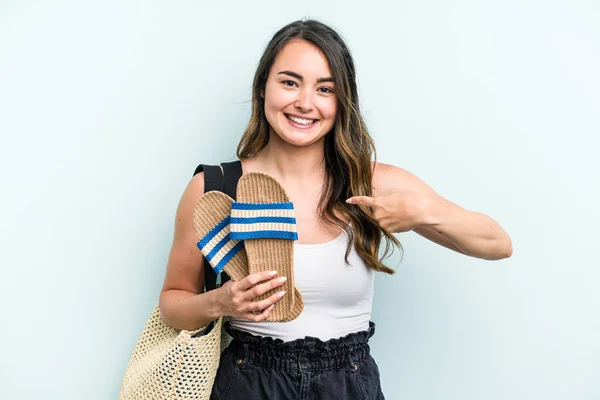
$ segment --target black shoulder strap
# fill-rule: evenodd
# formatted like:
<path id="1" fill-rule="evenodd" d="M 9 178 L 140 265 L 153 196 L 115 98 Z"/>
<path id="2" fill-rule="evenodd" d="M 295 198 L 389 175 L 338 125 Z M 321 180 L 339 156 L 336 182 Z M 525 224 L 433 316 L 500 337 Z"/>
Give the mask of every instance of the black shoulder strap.
<path id="1" fill-rule="evenodd" d="M 206 165 L 200 164 L 195 170 L 194 175 L 204 171 L 204 192 L 215 190 L 223 192 L 235 200 L 236 197 L 237 183 L 242 174 L 241 161 L 226 163 L 222 163 L 223 170 L 218 166 Z M 205 266 L 204 270 L 205 280 L 205 291 L 212 290 L 229 280 L 230 278 L 224 271 L 218 276 L 205 259 Z"/>
<path id="2" fill-rule="evenodd" d="M 224 175 L 223 184 L 223 191 L 234 200 L 236 199 L 236 195 L 237 185 L 242 173 L 241 161 L 233 161 L 235 162 L 223 163 L 221 165 L 223 168 Z"/>
<path id="3" fill-rule="evenodd" d="M 194 176 L 200 172 L 204 172 L 204 191 L 205 193 L 212 190 L 215 190 L 223 192 L 223 174 L 221 169 L 219 166 L 205 165 L 201 164 L 195 169 Z"/>

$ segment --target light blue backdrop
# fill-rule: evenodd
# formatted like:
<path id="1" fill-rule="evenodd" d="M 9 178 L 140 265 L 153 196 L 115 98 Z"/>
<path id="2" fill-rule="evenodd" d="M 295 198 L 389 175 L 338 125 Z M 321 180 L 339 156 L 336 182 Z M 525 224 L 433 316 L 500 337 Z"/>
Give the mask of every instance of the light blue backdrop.
<path id="1" fill-rule="evenodd" d="M 175 207 L 195 165 L 234 159 L 235 147 L 249 115 L 251 83 L 255 67 L 268 40 L 282 25 L 305 16 L 316 17 L 338 29 L 348 41 L 357 65 L 362 106 L 379 150 L 378 160 L 406 168 L 429 183 L 439 193 L 466 208 L 486 213 L 498 220 L 513 238 L 513 258 L 492 263 L 460 256 L 411 233 L 399 235 L 406 253 L 394 276 L 377 276 L 373 317 L 378 329 L 371 346 L 381 368 L 383 388 L 389 399 L 437 400 L 600 399 L 600 264 L 598 260 L 600 119 L 600 7 L 596 1 L 491 1 L 247 2 L 243 1 L 203 2 L 73 1 L 47 1 L 0 1 L 0 177 L 1 265 L 0 394 L 1 399 L 115 399 L 126 363 L 147 317 L 158 298 L 172 237 Z"/>

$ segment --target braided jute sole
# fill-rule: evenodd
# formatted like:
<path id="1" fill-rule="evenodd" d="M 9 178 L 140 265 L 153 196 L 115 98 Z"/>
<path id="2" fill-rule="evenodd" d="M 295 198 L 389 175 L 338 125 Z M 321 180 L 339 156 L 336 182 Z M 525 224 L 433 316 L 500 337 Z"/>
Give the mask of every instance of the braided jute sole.
<path id="1" fill-rule="evenodd" d="M 204 237 L 218 224 L 230 215 L 233 199 L 224 193 L 219 191 L 209 191 L 202 196 L 197 203 L 193 211 L 193 222 L 195 230 L 200 240 Z M 248 274 L 248 260 L 245 248 L 241 248 L 225 265 L 223 269 L 234 281 L 239 281 L 245 278 Z M 286 322 L 297 318 L 303 310 L 304 304 L 301 294 L 294 284 L 293 292 L 294 304 L 291 312 L 282 321 Z M 222 233 L 221 238 L 227 233 L 226 228 Z M 205 264 L 205 268 L 212 267 Z M 233 241 L 235 245 L 238 241 Z"/>
<path id="2" fill-rule="evenodd" d="M 247 252 L 249 273 L 253 273 L 272 270 L 277 270 L 279 277 L 285 276 L 287 280 L 283 285 L 266 293 L 256 300 L 266 298 L 280 290 L 286 290 L 285 296 L 276 302 L 274 308 L 266 319 L 268 321 L 286 321 L 299 311 L 295 306 L 294 283 L 294 241 L 287 239 L 262 238 L 243 241 Z M 272 176 L 259 172 L 252 172 L 242 175 L 238 182 L 237 193 L 237 202 L 243 203 L 260 204 L 287 203 L 290 201 L 288 195 L 278 182 Z M 269 229 L 278 229 L 275 224 Z"/>

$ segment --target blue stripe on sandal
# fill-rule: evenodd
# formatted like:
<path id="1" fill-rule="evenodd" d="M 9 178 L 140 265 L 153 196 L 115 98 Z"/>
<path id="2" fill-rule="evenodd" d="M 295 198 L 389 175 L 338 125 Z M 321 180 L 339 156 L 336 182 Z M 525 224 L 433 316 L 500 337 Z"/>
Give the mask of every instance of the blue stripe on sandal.
<path id="1" fill-rule="evenodd" d="M 230 224 L 230 216 L 227 216 L 221 221 L 213 228 L 198 242 L 198 246 L 201 250 L 216 236 L 226 227 Z"/>
<path id="2" fill-rule="evenodd" d="M 197 246 L 218 275 L 224 267 L 243 247 L 243 242 L 233 239 L 230 234 L 230 216 L 227 216 L 206 234 L 197 244 Z"/>
<path id="3" fill-rule="evenodd" d="M 231 259 L 243 248 L 244 248 L 244 245 L 242 241 L 232 241 L 231 243 L 237 242 L 231 249 L 221 260 L 217 265 L 213 267 L 213 268 L 217 274 L 221 272 L 222 270 Z"/>
<path id="4" fill-rule="evenodd" d="M 231 240 L 230 235 L 231 234 L 227 234 L 217 245 L 215 245 L 213 249 L 206 255 L 206 259 L 210 261 L 213 257 L 214 258 L 217 253 Z"/>
<path id="5" fill-rule="evenodd" d="M 232 209 L 239 210 L 281 210 L 285 209 L 289 210 L 293 210 L 293 203 L 291 202 L 260 203 L 236 202 L 233 202 Z"/>
<path id="6" fill-rule="evenodd" d="M 288 232 L 276 230 L 258 230 L 260 231 L 246 232 L 231 232 L 231 237 L 235 237 L 237 241 L 238 240 L 247 240 L 265 238 L 279 239 L 294 240 L 298 240 L 297 232 Z"/>

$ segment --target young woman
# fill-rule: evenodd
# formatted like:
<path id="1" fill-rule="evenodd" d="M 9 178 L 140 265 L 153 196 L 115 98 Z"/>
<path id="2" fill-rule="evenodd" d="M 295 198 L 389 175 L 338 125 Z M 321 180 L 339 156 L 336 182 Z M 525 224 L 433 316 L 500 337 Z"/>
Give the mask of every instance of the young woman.
<path id="1" fill-rule="evenodd" d="M 294 205 L 299 239 L 294 246 L 294 280 L 304 299 L 304 311 L 291 322 L 265 322 L 273 306 L 280 298 L 277 293 L 264 301 L 252 301 L 258 296 L 281 285 L 286 278 L 265 273 L 251 274 L 241 281 L 229 281 L 217 289 L 204 293 L 203 257 L 196 247 L 197 238 L 192 225 L 192 209 L 204 192 L 203 173 L 196 175 L 186 188 L 177 211 L 174 239 L 160 300 L 161 315 L 165 324 L 178 329 L 196 329 L 221 316 L 231 316 L 227 330 L 235 339 L 222 355 L 212 395 L 214 399 L 298 399 L 302 398 L 383 399 L 377 366 L 369 353 L 368 339 L 374 334 L 374 324 L 370 322 L 374 271 L 393 273 L 382 261 L 378 251 L 383 237 L 389 245 L 400 245 L 392 233 L 414 231 L 432 241 L 460 253 L 489 260 L 510 257 L 512 250 L 510 238 L 491 217 L 462 208 L 443 198 L 417 177 L 399 167 L 373 162 L 374 146 L 360 113 L 354 64 L 348 48 L 336 32 L 320 22 L 307 20 L 291 23 L 275 34 L 261 58 L 253 83 L 252 116 L 238 147 L 243 172 L 260 171 L 273 176 L 285 189 Z"/>

